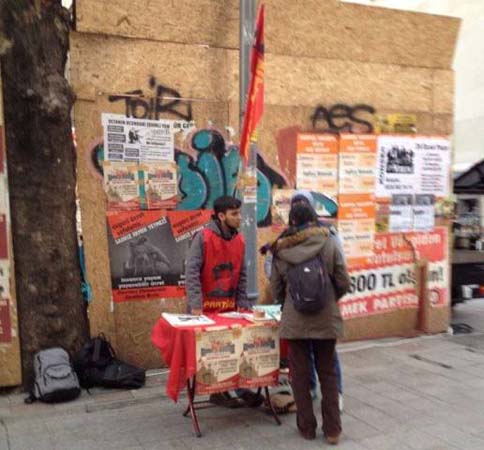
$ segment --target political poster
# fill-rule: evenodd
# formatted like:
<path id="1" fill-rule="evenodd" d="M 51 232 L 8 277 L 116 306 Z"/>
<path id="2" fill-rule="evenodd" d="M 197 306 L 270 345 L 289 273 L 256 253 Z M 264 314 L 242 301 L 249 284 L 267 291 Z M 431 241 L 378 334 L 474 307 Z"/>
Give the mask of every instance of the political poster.
<path id="1" fill-rule="evenodd" d="M 413 194 L 396 194 L 391 196 L 391 202 L 389 212 L 389 231 L 396 232 L 405 232 L 412 231 L 414 226 L 414 210 L 413 206 L 414 198 Z"/>
<path id="2" fill-rule="evenodd" d="M 331 134 L 305 133 L 299 133 L 297 137 L 296 170 L 296 179 L 297 189 L 302 189 L 321 193 L 331 197 L 336 197 L 338 190 L 338 141 L 336 136 Z"/>
<path id="3" fill-rule="evenodd" d="M 416 193 L 421 194 L 430 194 L 439 197 L 447 197 L 449 194 L 451 167 L 451 144 L 448 139 L 441 137 L 431 137 L 417 136 L 415 139 L 415 147 L 416 165 L 418 172 L 418 183 Z"/>
<path id="4" fill-rule="evenodd" d="M 338 210 L 338 227 L 339 235 L 343 244 L 344 253 L 349 262 L 353 262 L 372 255 L 373 253 L 373 244 L 375 232 L 375 228 L 376 206 L 374 194 L 340 194 L 338 198 L 339 207 Z"/>
<path id="5" fill-rule="evenodd" d="M 138 210 L 142 208 L 142 201 L 140 189 L 140 182 L 138 166 L 136 163 L 129 163 L 104 161 L 103 165 L 104 179 L 104 188 L 107 199 L 107 207 L 108 211 Z"/>
<path id="6" fill-rule="evenodd" d="M 388 135 L 379 135 L 377 141 L 378 154 L 377 165 L 376 196 L 382 198 L 389 198 L 394 194 L 403 194 L 412 193 L 416 191 L 419 179 L 417 171 L 417 165 L 415 153 L 415 141 L 412 137 Z"/>
<path id="7" fill-rule="evenodd" d="M 374 194 L 375 190 L 377 158 L 377 141 L 375 135 L 363 135 L 341 134 L 340 139 L 339 162 L 339 194 L 359 194 L 363 193 Z"/>
<path id="8" fill-rule="evenodd" d="M 0 344 L 10 343 L 12 339 L 12 327 L 10 315 L 10 302 L 8 298 L 4 298 L 0 297 Z"/>
<path id="9" fill-rule="evenodd" d="M 161 161 L 174 161 L 174 121 L 166 120 L 160 120 L 138 119 L 129 117 L 119 114 L 110 114 L 102 113 L 102 123 L 104 131 L 104 154 L 105 160 L 111 161 L 138 162 Z"/>
<path id="10" fill-rule="evenodd" d="M 146 197 L 146 209 L 175 209 L 177 205 L 178 179 L 177 178 L 177 167 L 175 162 L 158 162 L 156 163 L 145 163 L 140 165 L 143 181 L 143 190 Z"/>
<path id="11" fill-rule="evenodd" d="M 297 190 L 289 189 L 274 189 L 272 193 L 272 225 L 288 225 L 288 221 L 289 213 L 291 205 L 291 200 Z"/>
<path id="12" fill-rule="evenodd" d="M 437 227 L 431 232 L 413 232 L 405 234 L 399 233 L 379 233 L 375 234 L 374 254 L 365 261 L 355 265 L 349 266 L 351 285 L 350 292 L 339 301 L 339 306 L 344 319 L 349 319 L 387 313 L 399 310 L 418 308 L 418 296 L 416 289 L 415 259 L 425 258 L 429 261 L 428 280 L 428 294 L 433 308 L 448 306 L 449 300 L 448 231 L 446 227 Z"/>
<path id="13" fill-rule="evenodd" d="M 199 330 L 195 331 L 196 347 L 196 394 L 203 395 L 232 390 L 238 387 L 239 379 L 239 368 L 242 343 L 241 335 L 242 329 L 237 327 L 230 329 Z"/>
<path id="14" fill-rule="evenodd" d="M 415 114 L 395 113 L 388 114 L 375 114 L 375 133 L 390 133 L 413 134 L 417 133 L 417 117 Z"/>
<path id="15" fill-rule="evenodd" d="M 109 251 L 113 302 L 137 301 L 168 297 L 182 297 L 186 294 L 184 288 L 185 280 L 185 265 L 187 252 L 193 235 L 204 227 L 210 220 L 211 211 L 203 210 L 185 211 L 148 210 L 150 211 L 134 211 L 112 212 L 107 213 Z"/>
<path id="16" fill-rule="evenodd" d="M 413 206 L 414 231 L 430 231 L 434 229 L 435 223 L 435 196 L 426 194 L 417 194 L 415 197 L 414 208 Z"/>
<path id="17" fill-rule="evenodd" d="M 269 326 L 257 325 L 242 328 L 242 344 L 240 365 L 239 372 L 240 374 L 239 387 L 244 388 L 252 388 L 277 385 L 278 381 L 280 359 L 279 336 L 278 328 Z"/>

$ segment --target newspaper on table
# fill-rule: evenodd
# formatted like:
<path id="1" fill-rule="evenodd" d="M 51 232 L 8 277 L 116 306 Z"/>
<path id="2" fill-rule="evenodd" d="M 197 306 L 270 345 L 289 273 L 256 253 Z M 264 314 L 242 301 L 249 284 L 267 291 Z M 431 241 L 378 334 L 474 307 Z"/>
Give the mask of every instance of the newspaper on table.
<path id="1" fill-rule="evenodd" d="M 212 325 L 216 323 L 213 320 L 204 315 L 196 315 L 180 314 L 166 313 L 162 313 L 162 317 L 174 327 L 199 326 Z"/>

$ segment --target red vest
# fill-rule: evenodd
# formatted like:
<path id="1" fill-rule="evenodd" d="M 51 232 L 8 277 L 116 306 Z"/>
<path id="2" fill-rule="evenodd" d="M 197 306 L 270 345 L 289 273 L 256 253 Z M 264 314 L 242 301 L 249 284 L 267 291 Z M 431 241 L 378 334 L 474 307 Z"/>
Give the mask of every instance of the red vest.
<path id="1" fill-rule="evenodd" d="M 211 230 L 206 228 L 203 230 L 204 260 L 201 276 L 203 299 L 203 312 L 208 313 L 228 311 L 232 311 L 236 309 L 236 291 L 239 281 L 240 275 L 245 249 L 245 243 L 243 237 L 240 233 L 230 240 L 226 240 Z"/>

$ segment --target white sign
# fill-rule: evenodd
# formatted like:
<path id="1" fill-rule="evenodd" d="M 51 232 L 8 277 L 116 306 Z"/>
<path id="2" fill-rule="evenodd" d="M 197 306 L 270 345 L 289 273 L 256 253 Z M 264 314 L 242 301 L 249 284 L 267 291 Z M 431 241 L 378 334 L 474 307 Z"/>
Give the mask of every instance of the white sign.
<path id="1" fill-rule="evenodd" d="M 392 203 L 390 206 L 389 227 L 389 231 L 394 232 L 405 232 L 413 230 L 413 196 L 410 194 L 400 194 L 392 196 Z"/>

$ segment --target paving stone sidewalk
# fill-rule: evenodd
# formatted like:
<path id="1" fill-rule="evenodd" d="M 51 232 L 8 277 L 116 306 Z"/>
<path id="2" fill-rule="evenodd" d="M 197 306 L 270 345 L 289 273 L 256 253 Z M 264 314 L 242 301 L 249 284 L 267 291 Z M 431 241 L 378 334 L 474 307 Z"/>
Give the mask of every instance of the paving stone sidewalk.
<path id="1" fill-rule="evenodd" d="M 343 416 L 344 436 L 338 448 L 342 450 L 423 450 L 484 449 L 484 319 L 484 302 L 466 306 L 468 313 L 458 317 L 459 321 L 471 321 L 476 331 L 470 335 L 455 336 L 443 335 L 403 340 L 391 340 L 345 344 L 339 347 L 344 370 L 345 408 Z M 152 374 L 148 379 L 148 386 L 140 390 L 118 392 L 97 390 L 91 395 L 84 393 L 78 401 L 60 405 L 23 405 L 23 395 L 0 396 L 0 450 L 68 450 L 115 449 L 119 450 L 190 449 L 312 449 L 329 448 L 319 433 L 316 441 L 305 441 L 297 434 L 294 415 L 282 416 L 283 425 L 279 427 L 263 411 L 247 409 L 232 410 L 213 408 L 201 411 L 199 415 L 204 437 L 194 438 L 190 420 L 182 417 L 185 401 L 175 404 L 165 397 L 162 386 L 165 375 Z"/>

